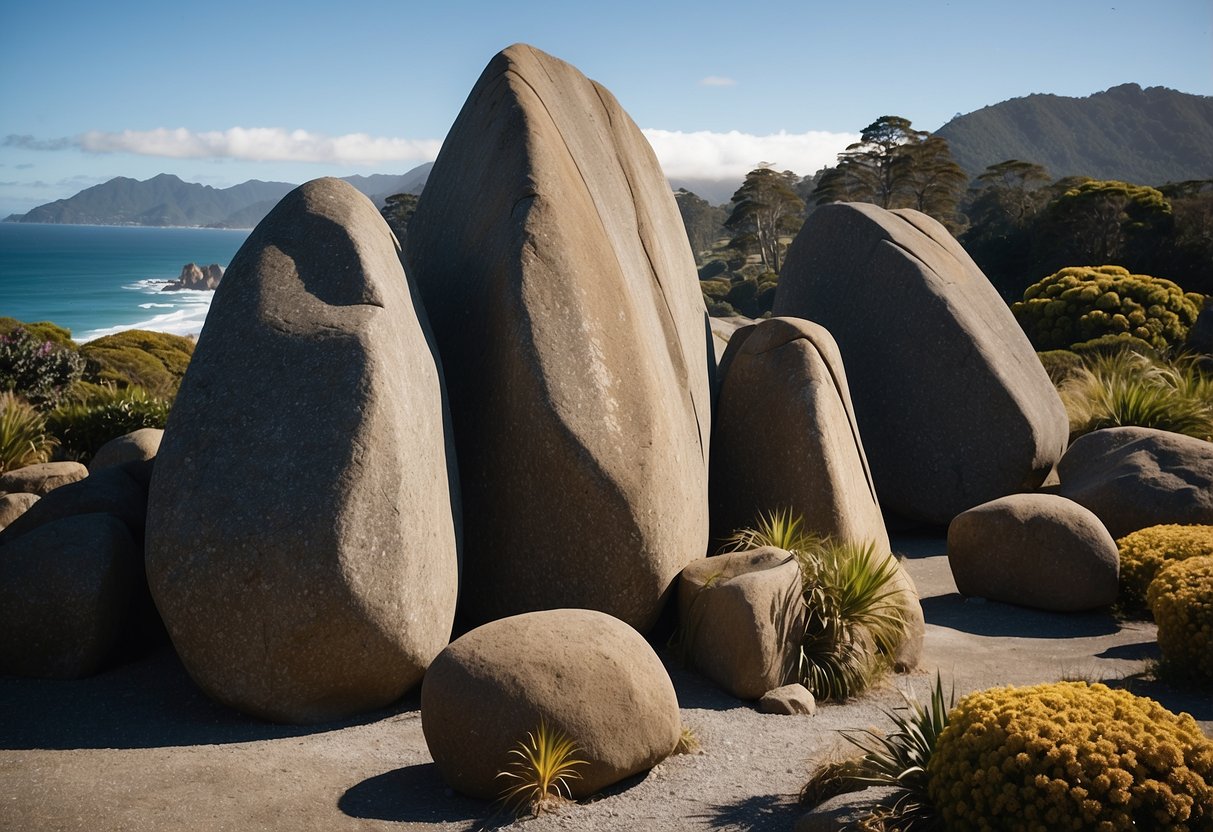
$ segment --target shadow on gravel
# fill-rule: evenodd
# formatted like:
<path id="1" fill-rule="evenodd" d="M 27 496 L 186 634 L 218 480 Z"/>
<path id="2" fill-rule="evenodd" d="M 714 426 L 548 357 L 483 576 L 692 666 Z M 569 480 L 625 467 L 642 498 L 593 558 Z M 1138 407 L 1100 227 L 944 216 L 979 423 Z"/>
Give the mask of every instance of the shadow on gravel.
<path id="1" fill-rule="evenodd" d="M 707 679 L 681 667 L 667 650 L 659 653 L 674 685 L 680 708 L 687 708 L 720 711 L 732 710 L 747 704 L 725 692 Z"/>
<path id="2" fill-rule="evenodd" d="M 709 814 L 698 816 L 708 820 L 712 828 L 740 832 L 763 832 L 774 829 L 790 829 L 804 810 L 797 803 L 794 797 L 787 795 L 756 795 L 735 802 L 712 807 Z"/>
<path id="3" fill-rule="evenodd" d="M 1116 633 L 1121 628 L 1109 613 L 1053 613 L 977 599 L 968 599 L 957 592 L 920 599 L 926 623 L 981 636 L 1060 639 L 1104 636 Z"/>
<path id="4" fill-rule="evenodd" d="M 1186 712 L 1199 721 L 1213 721 L 1213 700 L 1207 692 L 1181 688 L 1164 681 L 1140 676 L 1132 676 L 1124 678 L 1111 678 L 1099 680 L 1110 688 L 1126 690 L 1136 695 L 1148 697 L 1155 700 L 1169 710 L 1175 713 Z"/>
<path id="5" fill-rule="evenodd" d="M 88 678 L 76 680 L 47 680 L 0 677 L 0 704 L 5 718 L 0 719 L 0 749 L 46 749 L 53 750 L 115 748 L 124 749 L 234 743 L 304 736 L 365 724 L 420 708 L 416 690 L 394 706 L 344 721 L 314 725 L 284 725 L 260 721 L 212 701 L 192 682 L 172 648 L 166 647 L 140 659 Z"/>
<path id="6" fill-rule="evenodd" d="M 487 818 L 495 809 L 491 804 L 459 795 L 445 784 L 435 764 L 427 763 L 400 768 L 366 779 L 348 789 L 338 801 L 338 808 L 346 815 L 357 819 L 423 823 L 467 823 L 466 832 L 497 829 L 513 822 L 515 817 L 501 810 Z"/>

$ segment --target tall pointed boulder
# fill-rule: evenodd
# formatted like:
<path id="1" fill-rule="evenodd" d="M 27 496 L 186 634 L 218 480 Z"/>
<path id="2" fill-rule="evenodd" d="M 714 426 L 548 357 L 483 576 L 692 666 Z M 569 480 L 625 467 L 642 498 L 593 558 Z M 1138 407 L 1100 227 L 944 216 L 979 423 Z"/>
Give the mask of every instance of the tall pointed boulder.
<path id="1" fill-rule="evenodd" d="M 515 44 L 492 59 L 472 91 L 443 145 L 408 231 L 407 260 L 433 323 L 450 393 L 465 511 L 465 582 L 461 604 L 473 622 L 549 608 L 580 607 L 605 611 L 643 630 L 650 626 L 682 566 L 705 553 L 707 538 L 707 449 L 710 424 L 709 335 L 695 268 L 674 198 L 649 145 L 612 95 L 568 64 L 528 46 Z"/>
<path id="2" fill-rule="evenodd" d="M 414 685 L 450 637 L 456 601 L 458 566 L 444 436 L 440 374 L 411 298 L 394 237 L 370 201 L 340 180 L 321 178 L 287 195 L 247 239 L 221 283 L 163 436 L 151 484 L 147 532 L 147 574 L 154 598 L 184 665 L 200 686 L 223 703 L 268 719 L 298 723 L 331 720 L 388 704 Z"/>

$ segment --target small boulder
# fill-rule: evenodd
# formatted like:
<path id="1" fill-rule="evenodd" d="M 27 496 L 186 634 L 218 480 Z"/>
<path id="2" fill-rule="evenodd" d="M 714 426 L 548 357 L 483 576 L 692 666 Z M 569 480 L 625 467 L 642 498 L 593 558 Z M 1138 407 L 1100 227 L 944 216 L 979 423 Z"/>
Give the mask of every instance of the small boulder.
<path id="1" fill-rule="evenodd" d="M 836 340 L 851 379 L 850 393 L 882 508 L 915 521 L 944 525 L 961 511 L 993 499 L 1039 486 L 1067 446 L 1068 422 L 1062 402 L 1026 336 L 993 286 L 947 230 L 927 215 L 910 209 L 891 211 L 859 202 L 821 205 L 811 213 L 789 250 L 781 276 L 773 314 L 811 319 L 825 326 Z"/>
<path id="2" fill-rule="evenodd" d="M 103 513 L 115 516 L 124 523 L 134 539 L 141 544 L 144 532 L 147 496 L 144 488 L 120 467 L 113 467 L 60 487 L 41 498 L 0 533 L 0 544 L 4 544 L 46 523 L 80 514 Z"/>
<path id="3" fill-rule="evenodd" d="M 113 439 L 103 445 L 97 452 L 89 464 L 89 472 L 95 472 L 102 469 L 128 463 L 141 462 L 154 459 L 158 451 L 163 435 L 163 430 L 155 428 L 143 428 Z"/>
<path id="4" fill-rule="evenodd" d="M 96 672 L 113 653 L 131 620 L 144 579 L 141 558 L 135 543 L 123 523 L 108 514 L 86 514 L 50 521 L 0 548 L 0 673 L 47 678 L 77 678 Z"/>
<path id="5" fill-rule="evenodd" d="M 795 683 L 770 690 L 761 697 L 758 704 L 758 710 L 765 714 L 788 715 L 814 715 L 816 711 L 816 704 L 814 696 L 803 684 Z"/>
<path id="6" fill-rule="evenodd" d="M 752 700 L 792 679 L 798 642 L 797 635 L 804 630 L 801 575 L 799 565 L 790 553 L 769 546 L 755 550 L 726 554 L 694 561 L 683 570 L 678 583 L 681 636 L 690 665 L 734 696 Z"/>
<path id="7" fill-rule="evenodd" d="M 27 493 L 8 493 L 0 496 L 0 532 L 20 516 L 39 499 L 38 495 Z"/>
<path id="8" fill-rule="evenodd" d="M 27 466 L 0 474 L 0 493 L 28 493 L 43 496 L 55 489 L 81 480 L 88 476 L 89 471 L 82 463 L 71 461 L 43 463 Z"/>
<path id="9" fill-rule="evenodd" d="M 575 769 L 582 776 L 568 783 L 575 798 L 585 797 L 638 772 L 649 769 L 673 752 L 680 738 L 680 715 L 676 694 L 664 666 L 643 637 L 623 622 L 595 610 L 563 609 L 524 614 L 491 622 L 465 634 L 442 651 L 427 670 L 421 693 L 422 728 L 430 753 L 447 783 L 464 794 L 483 799 L 498 798 L 508 783 L 496 776 L 514 759 L 510 752 L 542 723 L 577 743 L 577 757 L 588 764 Z"/>
<path id="10" fill-rule="evenodd" d="M 1094 431 L 1077 438 L 1057 467 L 1060 480 L 1058 493 L 1093 511 L 1116 539 L 1143 528 L 1165 524 L 1213 524 L 1213 443 L 1171 432 L 1139 427 L 1117 427 Z"/>
<path id="11" fill-rule="evenodd" d="M 966 595 L 1052 611 L 1071 612 L 1106 606 L 1117 600 L 1119 561 L 1117 546 L 1099 518 L 1079 504 L 1059 496 L 1047 494 L 1017 494 L 992 501 L 959 514 L 949 526 L 947 541 L 948 560 L 959 592 Z"/>

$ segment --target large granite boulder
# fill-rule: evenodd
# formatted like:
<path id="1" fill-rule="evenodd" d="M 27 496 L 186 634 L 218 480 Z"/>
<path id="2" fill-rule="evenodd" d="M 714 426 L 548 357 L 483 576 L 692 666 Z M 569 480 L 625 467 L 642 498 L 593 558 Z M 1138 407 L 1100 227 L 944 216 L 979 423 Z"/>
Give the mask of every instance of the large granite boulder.
<path id="1" fill-rule="evenodd" d="M 805 531 L 861 545 L 872 543 L 879 553 L 890 553 L 890 544 L 857 424 L 841 356 L 832 335 L 816 323 L 794 318 L 774 318 L 735 330 L 720 366 L 720 381 L 711 448 L 711 505 L 714 535 L 721 540 L 736 529 L 753 526 L 761 513 L 781 509 L 803 518 Z M 906 669 L 918 664 L 925 624 L 914 583 L 898 564 L 899 599 L 907 622 L 907 637 L 896 658 Z"/>
<path id="2" fill-rule="evenodd" d="M 696 560 L 681 571 L 678 587 L 682 649 L 691 666 L 737 698 L 752 700 L 793 680 L 800 639 L 804 632 L 801 571 L 792 554 L 772 546 Z"/>
<path id="3" fill-rule="evenodd" d="M 662 663 L 647 642 L 631 626 L 598 611 L 563 609 L 530 613 L 491 622 L 465 634 L 442 651 L 428 670 L 421 691 L 422 727 L 429 751 L 446 781 L 461 793 L 484 799 L 497 798 L 509 784 L 496 776 L 514 759 L 509 752 L 542 724 L 576 742 L 578 758 L 588 763 L 575 769 L 581 778 L 569 781 L 573 797 L 586 797 L 633 774 L 647 770 L 672 753 L 680 737 L 680 715 L 674 687 Z"/>
<path id="4" fill-rule="evenodd" d="M 825 326 L 836 340 L 847 365 L 858 422 L 883 508 L 912 520 L 944 525 L 961 511 L 999 497 L 1039 486 L 1066 448 L 1068 421 L 1061 401 L 1025 335 L 994 288 L 947 230 L 929 216 L 913 210 L 888 211 L 869 204 L 839 203 L 821 206 L 811 214 L 788 252 L 773 314 L 808 318 Z"/>
<path id="5" fill-rule="evenodd" d="M 948 528 L 947 555 L 957 587 L 961 594 L 1047 610 L 1064 612 L 1079 611 L 1110 605 L 1118 598 L 1119 553 L 1115 542 L 1097 516 L 1073 501 L 1052 494 L 1018 494 L 1001 498 L 963 512 L 954 519 Z"/>
<path id="6" fill-rule="evenodd" d="M 681 566 L 707 551 L 707 449 L 710 430 L 710 336 L 692 257 L 668 183 L 641 133 L 610 93 L 569 65 L 528 46 L 516 44 L 496 56 L 483 71 L 443 145 L 407 235 L 407 262 L 431 318 L 448 383 L 463 493 L 466 565 L 460 608 L 474 622 L 545 608 L 576 607 L 602 610 L 643 630 L 652 625 Z"/>
<path id="7" fill-rule="evenodd" d="M 111 657 L 139 607 L 137 599 L 143 587 L 142 564 L 137 546 L 124 524 L 109 514 L 85 514 L 51 521 L 0 547 L 0 674 L 53 678 L 76 678 L 94 673 Z"/>
<path id="8" fill-rule="evenodd" d="M 1118 427 L 1094 431 L 1077 438 L 1058 466 L 1060 481 L 1058 493 L 1086 507 L 1099 517 L 1113 537 L 1117 539 L 1139 529 L 1162 524 L 1213 524 L 1213 443 L 1170 432 L 1141 427 Z"/>
<path id="9" fill-rule="evenodd" d="M 67 461 L 35 464 L 16 469 L 0 474 L 0 493 L 29 493 L 42 496 L 59 487 L 76 482 L 86 477 L 90 471 L 79 462 Z"/>
<path id="10" fill-rule="evenodd" d="M 0 495 L 0 532 L 9 525 L 40 499 L 36 494 L 18 492 Z"/>
<path id="11" fill-rule="evenodd" d="M 343 181 L 321 178 L 290 192 L 245 241 L 217 291 L 197 348 L 181 386 L 156 461 L 148 507 L 147 572 L 151 590 L 174 644 L 191 675 L 211 696 L 238 709 L 272 720 L 309 723 L 340 718 L 390 703 L 419 681 L 427 665 L 449 640 L 456 601 L 458 565 L 444 434 L 440 377 L 406 282 L 394 237 L 370 201 Z"/>

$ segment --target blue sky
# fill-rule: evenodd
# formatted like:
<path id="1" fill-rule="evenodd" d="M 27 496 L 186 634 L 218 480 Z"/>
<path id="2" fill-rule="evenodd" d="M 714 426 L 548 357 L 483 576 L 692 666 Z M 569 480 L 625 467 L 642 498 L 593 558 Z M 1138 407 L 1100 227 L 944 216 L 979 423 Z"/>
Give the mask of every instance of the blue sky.
<path id="1" fill-rule="evenodd" d="M 955 114 L 1034 92 L 1084 96 L 1127 81 L 1213 96 L 1213 4 L 1206 0 L 1060 0 L 836 3 L 800 2 L 491 2 L 292 2 L 8 2 L 0 6 L 0 216 L 25 210 L 119 175 L 146 178 L 162 171 L 222 188 L 252 178 L 299 182 L 318 176 L 402 172 L 432 157 L 484 65 L 496 51 L 513 42 L 526 41 L 569 61 L 610 89 L 651 139 L 668 174 L 727 179 L 765 160 L 806 175 L 827 162 L 863 127 L 883 114 L 904 115 L 921 129 L 936 129 Z"/>

